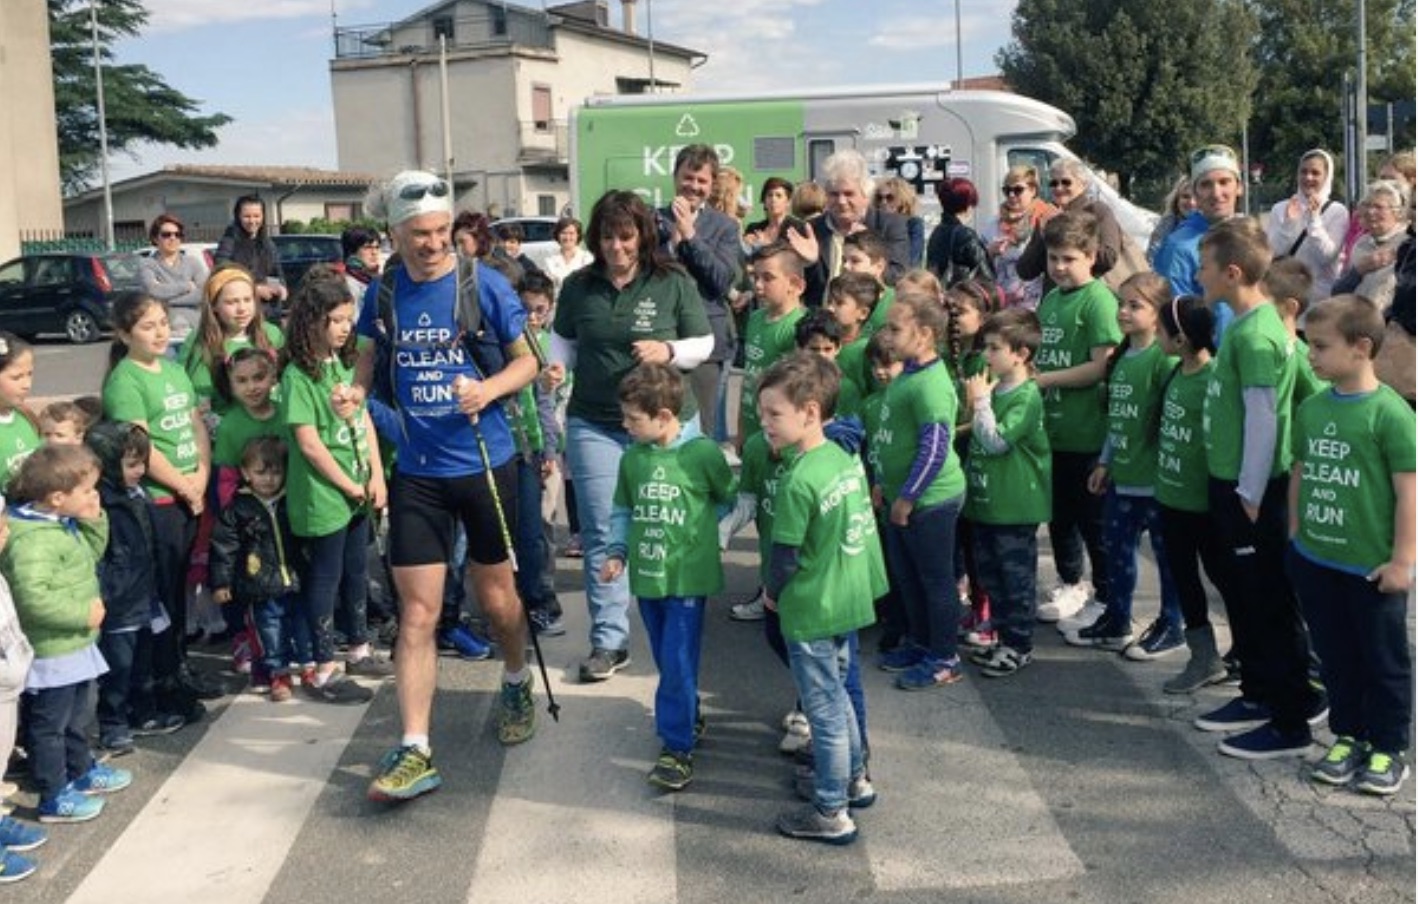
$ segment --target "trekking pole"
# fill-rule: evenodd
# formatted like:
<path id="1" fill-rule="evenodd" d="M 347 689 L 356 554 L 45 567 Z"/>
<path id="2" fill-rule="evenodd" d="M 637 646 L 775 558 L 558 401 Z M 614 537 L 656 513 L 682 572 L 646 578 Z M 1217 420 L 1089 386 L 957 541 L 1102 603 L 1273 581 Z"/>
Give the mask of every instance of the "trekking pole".
<path id="1" fill-rule="evenodd" d="M 474 432 L 477 446 L 497 518 L 502 540 L 514 573 L 514 593 L 522 610 L 548 700 L 547 711 L 555 721 L 559 721 L 560 706 L 555 700 L 536 629 L 530 611 L 526 606 L 515 586 L 515 576 L 520 570 L 500 494 L 490 462 L 490 458 L 477 414 L 470 414 L 469 420 Z M 455 387 L 460 386 L 466 378 L 460 375 L 455 382 Z"/>

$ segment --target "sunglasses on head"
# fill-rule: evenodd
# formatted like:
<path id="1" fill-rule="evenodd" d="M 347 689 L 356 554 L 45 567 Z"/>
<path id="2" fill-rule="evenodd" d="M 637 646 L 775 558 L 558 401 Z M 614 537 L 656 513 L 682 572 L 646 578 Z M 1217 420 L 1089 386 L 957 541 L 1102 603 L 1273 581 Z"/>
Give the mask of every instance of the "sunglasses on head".
<path id="1" fill-rule="evenodd" d="M 1227 145 L 1213 144 L 1196 149 L 1191 155 L 1190 162 L 1193 166 L 1198 164 L 1210 157 L 1221 157 L 1228 158 L 1234 162 L 1237 158 L 1237 153 Z"/>
<path id="2" fill-rule="evenodd" d="M 1022 195 L 1027 190 L 1027 186 L 1019 184 L 1007 185 L 1003 187 L 1003 192 L 1007 195 Z"/>
<path id="3" fill-rule="evenodd" d="M 1051 179 L 1049 183 L 1050 187 L 1055 189 L 1062 187 L 1066 188 L 1070 187 L 1074 184 L 1073 180 L 1066 178 L 1062 178 L 1060 179 Z"/>
<path id="4" fill-rule="evenodd" d="M 441 197 L 448 195 L 449 191 L 448 184 L 444 181 L 440 180 L 432 183 L 418 184 L 411 184 L 404 187 L 399 191 L 399 198 L 403 200 L 420 200 L 426 196 Z"/>

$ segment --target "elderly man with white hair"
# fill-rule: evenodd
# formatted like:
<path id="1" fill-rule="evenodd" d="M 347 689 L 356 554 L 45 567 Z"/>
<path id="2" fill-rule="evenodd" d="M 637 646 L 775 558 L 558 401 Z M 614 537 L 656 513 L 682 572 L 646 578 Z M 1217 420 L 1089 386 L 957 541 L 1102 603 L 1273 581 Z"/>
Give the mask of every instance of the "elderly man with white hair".
<path id="1" fill-rule="evenodd" d="M 437 788 L 442 781 L 433 765 L 429 736 L 437 667 L 435 636 L 457 520 L 465 528 L 475 592 L 505 658 L 497 715 L 499 739 L 508 746 L 528 740 L 534 732 L 533 678 L 525 656 L 526 632 L 505 537 L 515 533 L 517 488 L 516 445 L 499 400 L 514 394 L 534 380 L 538 366 L 524 335 L 526 315 L 511 284 L 495 270 L 460 262 L 453 249 L 451 186 L 438 175 L 408 170 L 371 192 L 365 209 L 388 221 L 398 257 L 368 290 L 356 330 L 372 342 L 360 351 L 359 384 L 370 388 L 386 440 L 396 445 L 398 467 L 390 490 L 389 557 L 402 611 L 394 662 L 403 733 L 400 742 L 378 766 L 368 797 L 381 801 L 409 800 Z M 392 281 L 392 299 L 381 299 L 381 284 Z"/>
<path id="2" fill-rule="evenodd" d="M 910 267 L 910 245 L 906 217 L 872 206 L 874 183 L 866 160 L 859 151 L 848 149 L 830 155 L 822 164 L 819 179 L 827 193 L 827 207 L 822 216 L 810 221 L 806 235 L 792 228 L 784 231 L 785 238 L 807 262 L 804 302 L 811 306 L 819 306 L 824 302 L 828 283 L 842 271 L 843 239 L 864 229 L 876 233 L 888 246 L 888 265 L 883 278 L 888 285 L 894 285 L 898 277 Z"/>

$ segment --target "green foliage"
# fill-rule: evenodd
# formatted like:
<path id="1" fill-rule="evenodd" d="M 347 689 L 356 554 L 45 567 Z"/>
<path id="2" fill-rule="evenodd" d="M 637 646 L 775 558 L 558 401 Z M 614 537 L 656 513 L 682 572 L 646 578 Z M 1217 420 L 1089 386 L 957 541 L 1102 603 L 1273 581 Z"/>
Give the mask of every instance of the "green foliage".
<path id="1" fill-rule="evenodd" d="M 1293 189 L 1295 168 L 1302 153 L 1319 146 L 1330 151 L 1341 165 L 1344 145 L 1342 102 L 1344 73 L 1354 71 L 1357 64 L 1357 5 L 1355 0 L 1257 0 L 1252 4 L 1262 28 L 1253 53 L 1261 73 L 1251 128 L 1252 157 L 1266 165 L 1268 180 Z M 1415 97 L 1414 0 L 1366 0 L 1367 59 L 1369 99 L 1371 105 Z M 1413 146 L 1413 129 L 1411 123 L 1397 138 L 1396 147 Z"/>
<path id="2" fill-rule="evenodd" d="M 1256 23 L 1240 0 L 1020 0 L 1013 15 L 1013 40 L 996 57 L 1006 79 L 1015 90 L 1059 107 L 1074 116 L 1079 132 L 1070 144 L 1084 157 L 1117 174 L 1126 194 L 1138 179 L 1153 183 L 1182 172 L 1187 150 L 1206 141 L 1236 141 L 1250 109 L 1250 93 L 1257 77 L 1245 50 L 1255 35 Z"/>
<path id="3" fill-rule="evenodd" d="M 111 153 L 131 153 L 135 145 L 145 142 L 195 149 L 215 146 L 217 140 L 216 129 L 232 121 L 226 114 L 198 115 L 200 103 L 168 85 L 161 76 L 143 65 L 115 65 L 112 50 L 114 39 L 139 35 L 148 18 L 141 0 L 96 0 L 100 54 L 104 85 L 108 142 Z M 72 194 L 91 184 L 101 165 L 89 0 L 48 0 L 61 173 L 64 190 Z"/>
<path id="4" fill-rule="evenodd" d="M 331 220 L 320 216 L 307 221 L 287 220 L 282 222 L 280 228 L 281 234 L 338 235 L 351 226 L 364 226 L 382 234 L 384 228 L 380 221 L 367 217 L 358 218 L 353 220 Z"/>

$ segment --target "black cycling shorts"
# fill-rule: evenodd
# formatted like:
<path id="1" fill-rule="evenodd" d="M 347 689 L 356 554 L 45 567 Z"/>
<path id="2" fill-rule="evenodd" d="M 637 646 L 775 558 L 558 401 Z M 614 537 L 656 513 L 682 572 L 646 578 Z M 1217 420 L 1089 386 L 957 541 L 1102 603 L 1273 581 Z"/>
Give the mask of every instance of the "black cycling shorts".
<path id="1" fill-rule="evenodd" d="M 396 473 L 390 492 L 389 525 L 389 552 L 391 567 L 427 565 L 448 562 L 453 554 L 455 522 L 461 522 L 467 535 L 469 561 L 484 565 L 498 564 L 508 559 L 504 536 L 516 537 L 517 493 L 517 461 L 512 459 L 493 470 L 498 496 L 495 502 L 486 473 L 450 478 L 406 476 Z M 498 501 L 505 519 L 505 533 L 498 514 Z"/>

